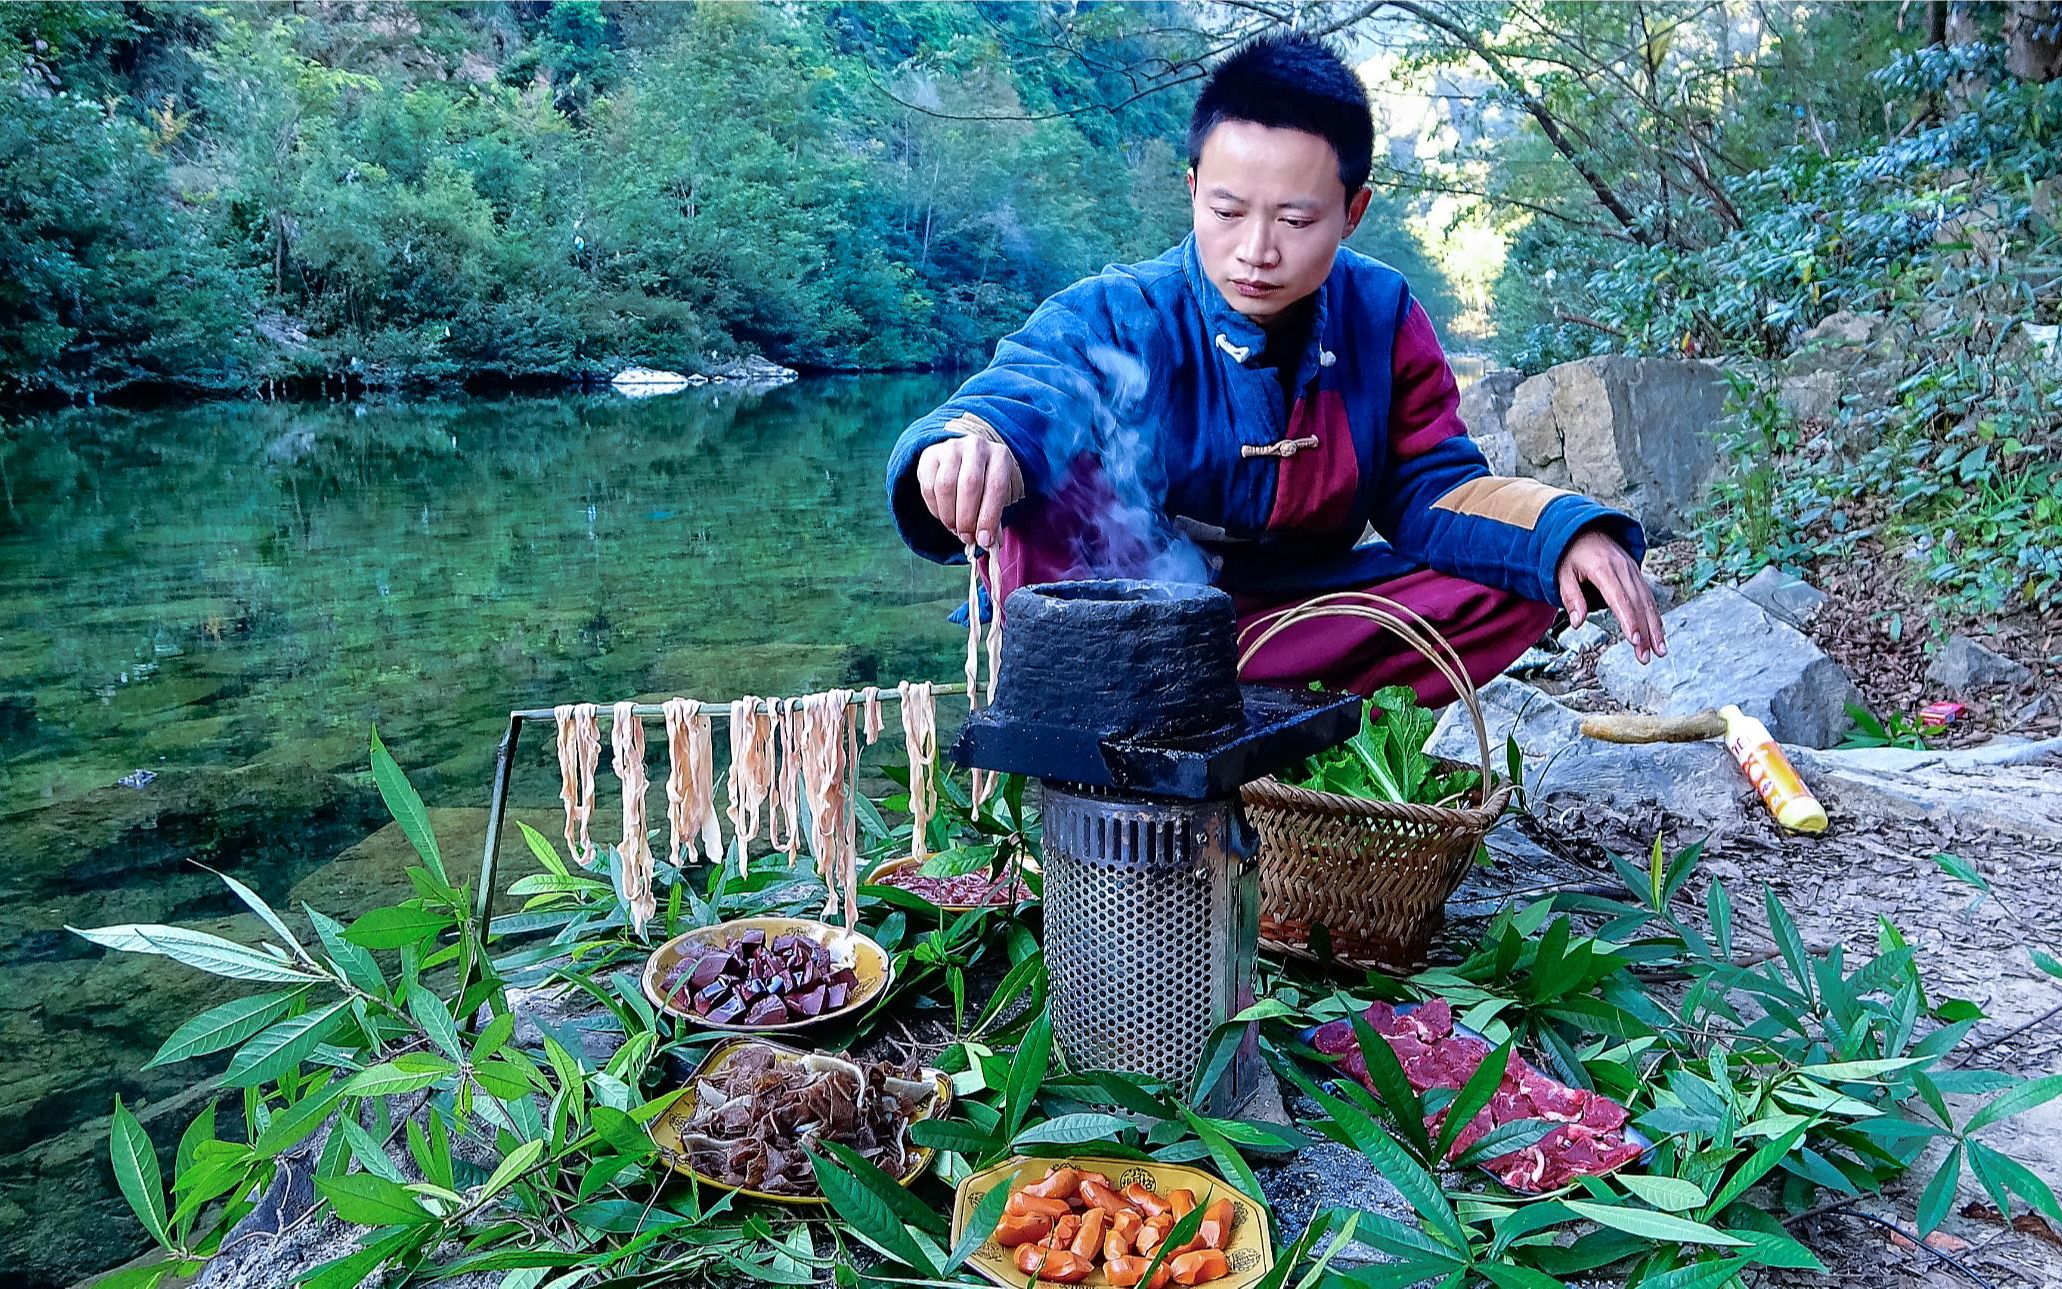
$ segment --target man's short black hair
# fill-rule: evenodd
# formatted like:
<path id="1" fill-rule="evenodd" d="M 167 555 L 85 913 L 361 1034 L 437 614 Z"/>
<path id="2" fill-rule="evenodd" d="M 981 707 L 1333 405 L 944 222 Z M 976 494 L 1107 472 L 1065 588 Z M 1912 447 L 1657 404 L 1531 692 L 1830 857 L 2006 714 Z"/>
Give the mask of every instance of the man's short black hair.
<path id="1" fill-rule="evenodd" d="M 1272 128 L 1293 129 L 1317 135 L 1329 143 L 1337 155 L 1339 175 L 1350 200 L 1367 182 L 1371 167 L 1373 128 L 1369 101 L 1361 81 L 1329 43 L 1312 35 L 1291 31 L 1260 36 L 1241 45 L 1218 66 L 1204 86 L 1192 114 L 1188 134 L 1189 165 L 1198 166 L 1204 141 L 1215 127 L 1227 120 L 1246 121 Z"/>

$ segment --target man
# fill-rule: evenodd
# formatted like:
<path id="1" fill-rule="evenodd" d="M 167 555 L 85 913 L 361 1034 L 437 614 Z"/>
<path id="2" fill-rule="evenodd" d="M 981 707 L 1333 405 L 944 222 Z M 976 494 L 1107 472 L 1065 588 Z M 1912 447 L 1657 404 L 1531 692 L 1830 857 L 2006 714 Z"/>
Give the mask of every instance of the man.
<path id="1" fill-rule="evenodd" d="M 998 600 L 1019 585 L 1082 576 L 1155 576 L 1212 581 L 1233 595 L 1243 628 L 1261 616 L 1330 591 L 1370 591 L 1414 610 L 1456 646 L 1477 684 L 1502 671 L 1545 632 L 1561 603 L 1579 626 L 1595 599 L 1616 614 L 1641 662 L 1666 651 L 1659 612 L 1638 565 L 1645 539 L 1633 518 L 1531 480 L 1493 477 L 1458 416 L 1458 387 L 1427 317 L 1394 269 L 1341 247 L 1366 210 L 1373 130 L 1363 86 L 1321 40 L 1290 33 L 1249 42 L 1217 68 L 1194 108 L 1189 134 L 1193 234 L 1154 261 L 1108 268 L 1049 299 L 948 402 L 904 431 L 888 464 L 888 492 L 902 536 L 917 553 L 949 563 L 971 545 L 992 550 Z M 1356 690 L 1408 683 L 1432 706 L 1455 697 L 1438 670 L 1371 622 L 1329 617 L 1285 629 L 1243 669 L 1246 681 Z M 1369 525 L 1387 541 L 1360 542 Z"/>

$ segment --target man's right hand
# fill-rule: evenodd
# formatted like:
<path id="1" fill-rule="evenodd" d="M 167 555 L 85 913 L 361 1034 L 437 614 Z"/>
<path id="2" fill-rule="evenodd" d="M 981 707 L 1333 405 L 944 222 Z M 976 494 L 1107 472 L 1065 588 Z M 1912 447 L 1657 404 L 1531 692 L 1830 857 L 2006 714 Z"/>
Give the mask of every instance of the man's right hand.
<path id="1" fill-rule="evenodd" d="M 962 435 L 932 445 L 919 455 L 917 477 L 926 508 L 963 543 L 993 550 L 1005 507 L 1023 498 L 1025 487 L 1022 472 L 1007 446 L 971 435 Z"/>

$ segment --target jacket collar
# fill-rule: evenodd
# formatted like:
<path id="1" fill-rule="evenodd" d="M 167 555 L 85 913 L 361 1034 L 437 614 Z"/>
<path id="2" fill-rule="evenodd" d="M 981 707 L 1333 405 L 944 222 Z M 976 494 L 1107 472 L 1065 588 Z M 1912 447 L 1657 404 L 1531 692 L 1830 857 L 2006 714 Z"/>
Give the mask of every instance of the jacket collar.
<path id="1" fill-rule="evenodd" d="M 1233 308 L 1203 267 L 1193 232 L 1180 243 L 1181 261 L 1188 284 L 1201 309 L 1208 345 L 1244 367 L 1258 361 L 1266 346 L 1266 333 L 1261 326 Z M 1299 361 L 1295 388 L 1304 388 L 1323 363 L 1323 355 L 1330 352 L 1328 332 L 1329 310 L 1332 282 L 1342 270 L 1336 258 L 1332 269 L 1312 299 L 1314 313 L 1304 354 Z"/>

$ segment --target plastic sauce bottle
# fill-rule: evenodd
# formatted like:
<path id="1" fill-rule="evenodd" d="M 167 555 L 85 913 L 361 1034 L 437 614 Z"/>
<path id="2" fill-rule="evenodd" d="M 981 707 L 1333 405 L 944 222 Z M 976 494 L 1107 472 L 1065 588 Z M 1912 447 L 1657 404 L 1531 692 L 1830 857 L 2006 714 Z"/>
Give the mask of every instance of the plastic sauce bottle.
<path id="1" fill-rule="evenodd" d="M 1808 833 L 1821 833 L 1829 825 L 1826 810 L 1812 795 L 1763 722 L 1744 713 L 1737 705 L 1726 705 L 1719 710 L 1726 726 L 1725 745 L 1740 764 L 1772 815 L 1786 829 Z"/>

